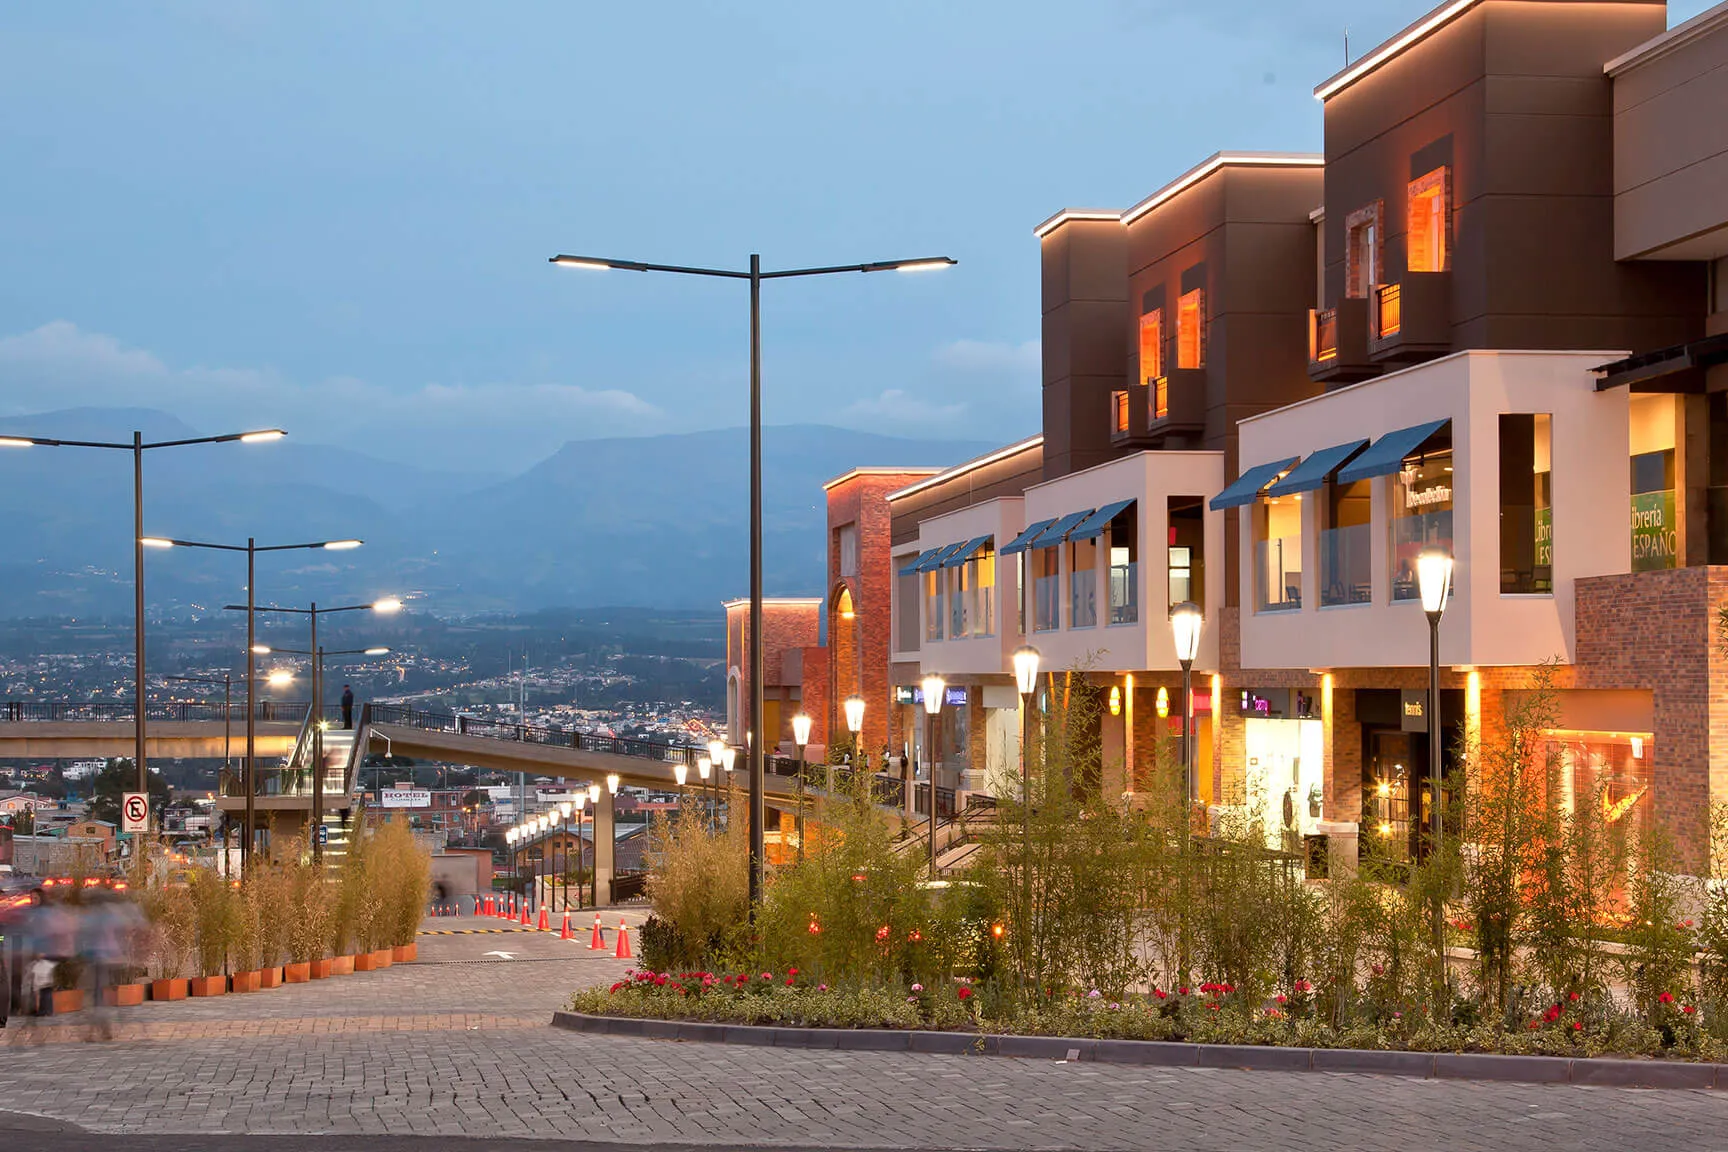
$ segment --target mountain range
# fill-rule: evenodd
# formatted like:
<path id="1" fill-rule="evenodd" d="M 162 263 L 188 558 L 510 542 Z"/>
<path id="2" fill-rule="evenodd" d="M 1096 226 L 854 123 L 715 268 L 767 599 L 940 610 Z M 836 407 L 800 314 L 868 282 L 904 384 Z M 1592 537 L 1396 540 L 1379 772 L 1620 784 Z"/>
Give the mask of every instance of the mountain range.
<path id="1" fill-rule="evenodd" d="M 747 591 L 748 436 L 743 428 L 644 437 L 576 440 L 512 476 L 472 471 L 458 461 L 430 458 L 409 467 L 356 452 L 287 438 L 276 443 L 197 446 L 145 453 L 145 534 L 241 546 L 253 535 L 261 547 L 358 536 L 366 547 L 346 552 L 286 550 L 257 557 L 259 602 L 351 601 L 397 592 L 442 615 L 606 606 L 705 608 Z M 67 447 L 0 447 L 0 488 L 10 515 L 0 552 L 0 617 L 130 614 L 131 461 L 129 453 Z M 769 595 L 821 594 L 826 512 L 821 483 L 856 466 L 947 466 L 989 450 L 986 441 L 899 439 L 818 424 L 764 429 L 764 582 Z M 146 582 L 151 614 L 199 613 L 245 597 L 245 557 L 216 551 L 175 549 L 149 553 Z M 0 435 L 126 442 L 137 428 L 149 443 L 204 434 L 176 417 L 153 409 L 83 408 L 0 419 Z"/>

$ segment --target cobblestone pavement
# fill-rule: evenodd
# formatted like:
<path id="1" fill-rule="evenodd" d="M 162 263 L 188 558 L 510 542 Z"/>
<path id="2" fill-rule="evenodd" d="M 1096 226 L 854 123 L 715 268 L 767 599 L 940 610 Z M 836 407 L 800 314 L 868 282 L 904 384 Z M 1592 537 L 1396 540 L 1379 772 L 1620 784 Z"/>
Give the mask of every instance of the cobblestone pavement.
<path id="1" fill-rule="evenodd" d="M 615 978 L 625 962 L 568 955 L 579 944 L 525 935 L 422 937 L 422 962 L 273 992 L 131 1009 L 124 1027 L 152 1029 L 114 1043 L 55 1043 L 0 1052 L 0 1138 L 8 1112 L 58 1119 L 104 1133 L 487 1136 L 655 1145 L 939 1149 L 1327 1149 L 1628 1149 L 1728 1149 L 1728 1094 L 1441 1082 L 1347 1075 L 1150 1069 L 995 1058 L 796 1050 L 629 1040 L 561 1032 L 543 1026 L 547 1015 L 576 985 Z M 520 960 L 479 959 L 485 951 L 513 951 Z"/>

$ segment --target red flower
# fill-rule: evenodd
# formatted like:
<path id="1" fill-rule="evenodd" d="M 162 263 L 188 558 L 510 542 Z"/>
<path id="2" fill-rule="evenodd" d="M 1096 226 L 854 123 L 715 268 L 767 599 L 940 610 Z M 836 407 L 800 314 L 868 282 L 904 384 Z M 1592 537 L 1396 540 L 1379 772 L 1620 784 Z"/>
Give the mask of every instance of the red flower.
<path id="1" fill-rule="evenodd" d="M 1696 1013 L 1696 1007 L 1693 1005 L 1686 1005 L 1682 1007 L 1682 1012 L 1689 1015 Z"/>
<path id="2" fill-rule="evenodd" d="M 1189 995 L 1189 987 L 1184 986 L 1179 989 L 1179 994 L 1184 996 Z"/>
<path id="3" fill-rule="evenodd" d="M 1576 991 L 1568 992 L 1568 999 L 1573 1002 L 1580 1000 L 1580 994 Z"/>
<path id="4" fill-rule="evenodd" d="M 1312 984 L 1305 980 L 1297 980 L 1294 985 L 1294 990 L 1299 993 L 1306 993 L 1312 990 Z"/>
<path id="5" fill-rule="evenodd" d="M 784 980 L 784 985 L 789 987 L 795 985 L 795 977 L 789 976 Z"/>
<path id="6" fill-rule="evenodd" d="M 1167 994 L 1164 990 L 1155 988 L 1153 993 L 1156 998 L 1162 1000 L 1167 998 Z"/>
<path id="7" fill-rule="evenodd" d="M 763 972 L 760 977 L 763 982 L 772 982 L 772 974 L 769 972 Z"/>
<path id="8" fill-rule="evenodd" d="M 661 975 L 654 977 L 653 982 L 656 986 L 666 986 L 668 977 L 664 975 Z"/>
<path id="9" fill-rule="evenodd" d="M 1281 1005 L 1287 1003 L 1287 997 L 1281 993 L 1274 998 L 1276 1002 Z"/>
<path id="10" fill-rule="evenodd" d="M 795 967 L 791 967 L 787 970 L 789 976 L 795 977 L 799 974 L 799 969 Z"/>
<path id="11" fill-rule="evenodd" d="M 617 993 L 621 988 L 626 986 L 624 981 L 619 981 L 610 986 L 609 992 L 613 994 Z"/>
<path id="12" fill-rule="evenodd" d="M 887 940 L 891 931 L 889 925 L 883 925 L 876 932 L 876 939 L 880 942 Z"/>
<path id="13" fill-rule="evenodd" d="M 1580 1031 L 1584 1028 L 1581 1022 L 1574 1022 L 1572 1025 L 1572 1030 L 1576 1031 Z"/>
<path id="14" fill-rule="evenodd" d="M 1675 998 L 1671 993 L 1665 991 L 1660 993 L 1658 999 L 1661 1004 L 1672 1004 Z"/>
<path id="15" fill-rule="evenodd" d="M 962 1000 L 969 999 L 973 994 L 972 988 L 964 985 L 958 988 L 957 993 L 958 998 Z"/>
<path id="16" fill-rule="evenodd" d="M 1560 1015 L 1561 1011 L 1559 1005 L 1551 1005 L 1543 1015 L 1543 1020 L 1550 1023 L 1556 1021 Z"/>

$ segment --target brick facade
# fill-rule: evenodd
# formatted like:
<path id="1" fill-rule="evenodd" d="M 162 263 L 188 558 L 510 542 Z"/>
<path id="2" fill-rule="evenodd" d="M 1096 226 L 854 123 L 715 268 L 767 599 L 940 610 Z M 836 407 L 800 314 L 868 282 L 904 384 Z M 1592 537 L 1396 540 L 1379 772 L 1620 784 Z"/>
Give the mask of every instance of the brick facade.
<path id="1" fill-rule="evenodd" d="M 821 622 L 821 600 L 812 599 L 766 599 L 763 604 L 764 703 L 767 712 L 766 747 L 771 751 L 792 738 L 790 719 L 801 705 L 807 664 L 813 664 L 818 675 L 823 674 L 821 661 L 806 662 L 803 650 L 817 646 Z M 742 746 L 750 729 L 752 692 L 749 684 L 750 603 L 747 599 L 726 602 L 727 626 L 728 726 L 730 742 Z"/>

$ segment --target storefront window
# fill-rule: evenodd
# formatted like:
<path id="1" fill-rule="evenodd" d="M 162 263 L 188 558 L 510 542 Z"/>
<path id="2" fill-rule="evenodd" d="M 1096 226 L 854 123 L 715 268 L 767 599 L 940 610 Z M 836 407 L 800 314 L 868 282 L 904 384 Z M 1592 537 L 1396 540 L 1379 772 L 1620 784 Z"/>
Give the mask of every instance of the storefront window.
<path id="1" fill-rule="evenodd" d="M 1438 547 L 1452 554 L 1453 460 L 1449 430 L 1443 430 L 1430 439 L 1421 454 L 1407 458 L 1401 471 L 1393 476 L 1390 557 L 1393 601 L 1414 600 L 1420 598 L 1415 569 L 1418 556 L 1425 548 Z M 1455 586 L 1453 596 L 1459 595 Z"/>
<path id="2" fill-rule="evenodd" d="M 1678 525 L 1675 493 L 1677 397 L 1655 394 L 1632 397 L 1630 414 L 1631 432 L 1631 565 L 1633 572 L 1675 568 L 1678 562 Z"/>
<path id="3" fill-rule="evenodd" d="M 943 639 L 944 631 L 944 592 L 945 578 L 941 568 L 923 573 L 925 606 L 925 637 L 927 641 L 939 641 Z"/>
<path id="4" fill-rule="evenodd" d="M 1070 628 L 1094 627 L 1097 623 L 1098 543 L 1096 538 L 1072 542 L 1071 597 Z"/>
<path id="5" fill-rule="evenodd" d="M 1326 606 L 1367 602 L 1371 600 L 1371 480 L 1360 480 L 1343 486 L 1330 480 L 1325 486 L 1324 523 L 1319 540 L 1320 588 L 1321 605 Z"/>
<path id="6" fill-rule="evenodd" d="M 949 623 L 947 635 L 949 639 L 962 639 L 968 636 L 969 632 L 965 578 L 966 566 L 963 564 L 943 570 L 946 578 L 949 610 Z"/>
<path id="7" fill-rule="evenodd" d="M 1547 414 L 1503 414 L 1499 416 L 1500 586 L 1502 594 L 1552 594 L 1551 417 Z"/>
<path id="8" fill-rule="evenodd" d="M 1138 621 L 1137 506 L 1131 505 L 1112 520 L 1102 538 L 1108 551 L 1109 609 L 1109 624 L 1132 624 Z"/>
<path id="9" fill-rule="evenodd" d="M 1254 505 L 1254 578 L 1257 611 L 1293 610 L 1301 607 L 1301 498 L 1287 497 L 1262 497 Z"/>
<path id="10" fill-rule="evenodd" d="M 990 636 L 994 634 L 995 556 L 993 550 L 987 548 L 979 554 L 951 571 L 953 583 L 950 590 L 950 638 Z"/>
<path id="11" fill-rule="evenodd" d="M 1030 554 L 1032 558 L 1034 606 L 1034 630 L 1039 631 L 1054 630 L 1060 626 L 1059 614 L 1060 590 L 1058 549 L 1054 547 L 1033 549 Z"/>
<path id="12" fill-rule="evenodd" d="M 1362 804 L 1361 852 L 1365 855 L 1388 861 L 1410 860 L 1412 845 L 1412 773 L 1418 772 L 1410 735 L 1402 732 L 1375 731 L 1369 734 L 1369 756 L 1366 766 Z"/>
<path id="13" fill-rule="evenodd" d="M 1324 726 L 1319 720 L 1288 718 L 1250 718 L 1244 720 L 1245 776 L 1246 799 L 1251 821 L 1263 831 L 1267 847 L 1294 852 L 1302 850 L 1304 835 L 1314 834 L 1324 815 Z"/>

